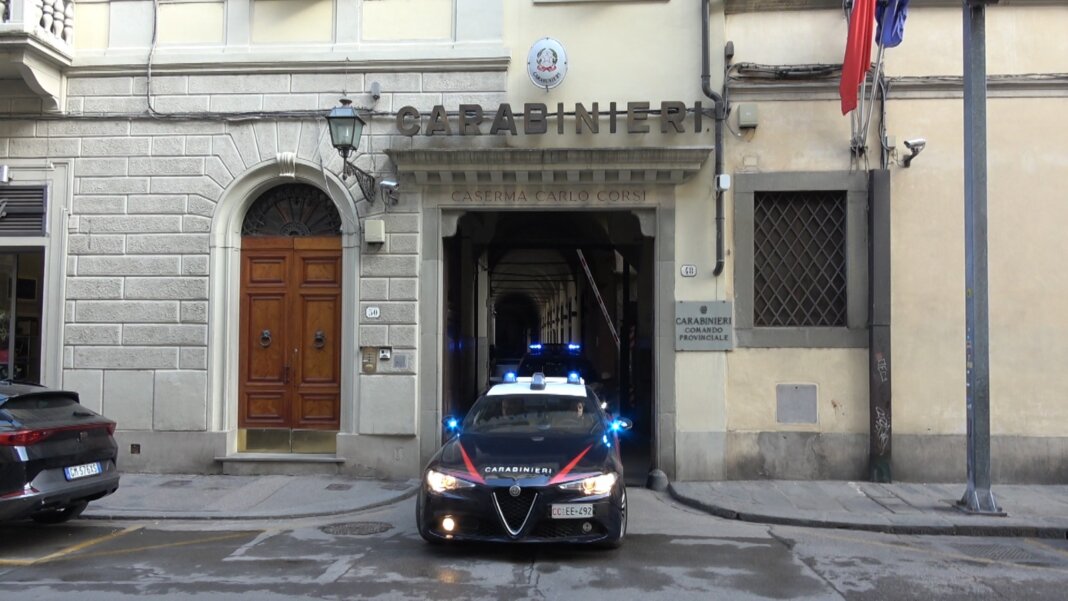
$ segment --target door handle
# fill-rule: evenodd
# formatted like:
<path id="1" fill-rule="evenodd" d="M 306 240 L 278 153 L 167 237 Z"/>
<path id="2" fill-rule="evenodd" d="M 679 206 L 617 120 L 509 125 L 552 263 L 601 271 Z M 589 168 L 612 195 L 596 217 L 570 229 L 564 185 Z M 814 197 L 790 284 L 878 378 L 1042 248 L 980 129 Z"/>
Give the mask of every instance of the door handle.
<path id="1" fill-rule="evenodd" d="M 315 332 L 313 346 L 317 349 L 323 349 L 326 343 L 326 338 L 325 334 L 322 329 Z"/>
<path id="2" fill-rule="evenodd" d="M 272 341 L 271 331 L 268 329 L 264 329 L 261 334 L 260 341 L 260 346 L 265 349 L 271 345 Z"/>

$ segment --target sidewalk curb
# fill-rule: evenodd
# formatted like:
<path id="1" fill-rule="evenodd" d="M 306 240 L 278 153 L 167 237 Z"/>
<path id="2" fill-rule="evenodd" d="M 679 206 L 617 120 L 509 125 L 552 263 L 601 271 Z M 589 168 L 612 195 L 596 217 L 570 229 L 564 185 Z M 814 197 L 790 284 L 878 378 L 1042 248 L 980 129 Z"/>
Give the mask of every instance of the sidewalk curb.
<path id="1" fill-rule="evenodd" d="M 928 535 L 951 536 L 1039 538 L 1048 539 L 1068 539 L 1068 528 L 1060 527 L 1005 525 L 1004 526 L 980 524 L 971 525 L 949 524 L 942 526 L 932 525 L 882 524 L 866 522 L 849 522 L 797 517 L 790 517 L 738 511 L 685 496 L 676 490 L 673 484 L 669 482 L 668 491 L 671 497 L 682 504 L 721 518 L 754 523 L 828 529 L 850 530 L 902 535 Z"/>
<path id="2" fill-rule="evenodd" d="M 217 513 L 171 511 L 173 512 L 155 513 L 132 510 L 122 510 L 92 509 L 92 505 L 79 517 L 83 519 L 96 520 L 194 520 L 212 521 L 233 520 L 248 521 L 278 519 L 295 519 L 320 517 L 361 512 L 386 506 L 399 502 L 415 495 L 420 487 L 416 485 L 395 496 L 362 506 L 325 511 L 319 511 L 278 514 L 270 513 L 223 514 Z"/>

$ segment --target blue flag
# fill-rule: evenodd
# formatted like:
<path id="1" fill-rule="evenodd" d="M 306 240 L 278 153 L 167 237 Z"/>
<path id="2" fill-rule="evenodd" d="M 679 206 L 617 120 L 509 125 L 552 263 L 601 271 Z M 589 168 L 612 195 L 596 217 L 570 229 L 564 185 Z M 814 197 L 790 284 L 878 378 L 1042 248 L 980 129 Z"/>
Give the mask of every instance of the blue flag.
<path id="1" fill-rule="evenodd" d="M 907 15 L 907 7 L 910 0 L 888 0 L 880 2 L 880 6 L 876 11 L 877 30 L 875 39 L 878 45 L 885 47 L 896 47 L 902 42 L 905 22 Z"/>

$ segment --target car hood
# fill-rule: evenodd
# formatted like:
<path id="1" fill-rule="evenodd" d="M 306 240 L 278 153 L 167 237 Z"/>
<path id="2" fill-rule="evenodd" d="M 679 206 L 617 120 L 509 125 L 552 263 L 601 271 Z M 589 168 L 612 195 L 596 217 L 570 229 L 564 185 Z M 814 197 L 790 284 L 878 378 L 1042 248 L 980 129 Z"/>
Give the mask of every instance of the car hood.
<path id="1" fill-rule="evenodd" d="M 599 432 L 597 435 L 577 436 L 463 434 L 447 442 L 431 462 L 430 467 L 450 471 L 469 479 L 482 480 L 489 483 L 495 480 L 545 482 L 558 482 L 570 480 L 593 473 L 599 474 L 605 470 L 609 457 L 609 448 Z"/>

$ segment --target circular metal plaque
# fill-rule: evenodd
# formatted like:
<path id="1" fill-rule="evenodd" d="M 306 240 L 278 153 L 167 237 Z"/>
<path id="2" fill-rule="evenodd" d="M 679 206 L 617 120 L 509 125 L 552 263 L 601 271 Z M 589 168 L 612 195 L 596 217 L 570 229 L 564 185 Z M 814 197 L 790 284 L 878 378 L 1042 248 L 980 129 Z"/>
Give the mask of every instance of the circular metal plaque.
<path id="1" fill-rule="evenodd" d="M 567 73 L 568 63 L 566 53 L 562 45 L 556 40 L 547 37 L 534 42 L 528 54 L 528 73 L 532 82 L 536 86 L 547 90 L 558 86 L 563 80 Z"/>

